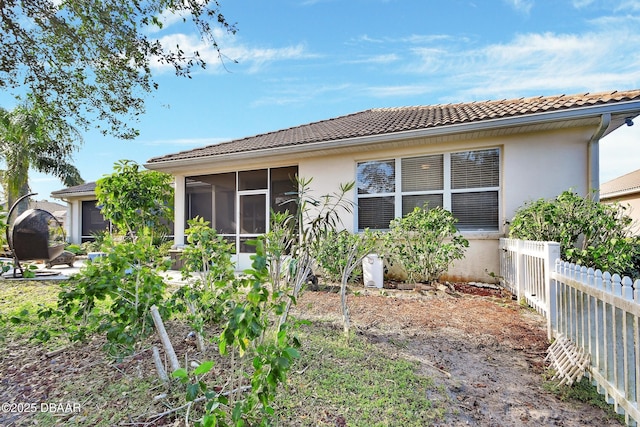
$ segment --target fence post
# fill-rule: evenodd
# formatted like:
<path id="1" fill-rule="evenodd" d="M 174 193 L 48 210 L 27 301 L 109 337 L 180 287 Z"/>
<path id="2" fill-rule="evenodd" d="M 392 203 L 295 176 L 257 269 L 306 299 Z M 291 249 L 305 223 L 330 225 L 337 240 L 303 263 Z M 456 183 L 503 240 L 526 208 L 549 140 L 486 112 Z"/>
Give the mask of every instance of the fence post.
<path id="1" fill-rule="evenodd" d="M 524 250 L 524 240 L 518 239 L 516 244 L 517 248 L 516 255 L 516 269 L 517 291 L 517 301 L 520 303 L 525 294 L 525 257 L 523 252 Z"/>
<path id="2" fill-rule="evenodd" d="M 560 244 L 555 242 L 545 242 L 544 249 L 544 273 L 546 300 L 545 308 L 547 316 L 547 324 L 548 338 L 550 341 L 553 337 L 553 331 L 554 327 L 557 327 L 557 305 L 556 282 L 552 278 L 552 272 L 554 272 L 556 268 L 556 261 L 560 259 Z"/>

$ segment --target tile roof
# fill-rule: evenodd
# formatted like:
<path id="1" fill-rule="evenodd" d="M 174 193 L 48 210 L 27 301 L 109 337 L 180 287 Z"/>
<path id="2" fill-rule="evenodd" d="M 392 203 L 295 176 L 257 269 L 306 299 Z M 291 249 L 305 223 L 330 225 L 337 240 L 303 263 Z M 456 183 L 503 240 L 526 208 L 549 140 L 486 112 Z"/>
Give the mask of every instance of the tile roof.
<path id="1" fill-rule="evenodd" d="M 166 161 L 190 159 L 258 150 L 348 139 L 353 138 L 388 134 L 496 119 L 514 117 L 615 103 L 640 100 L 640 90 L 588 93 L 572 95 L 543 96 L 517 99 L 427 106 L 370 109 L 355 113 L 281 130 L 243 138 L 222 143 L 152 158 L 148 160 L 148 164 L 160 163 Z"/>
<path id="2" fill-rule="evenodd" d="M 640 193 L 640 168 L 639 170 L 634 171 L 601 184 L 600 189 L 600 198 L 603 199 L 620 195 L 635 193 Z"/>
<path id="3" fill-rule="evenodd" d="M 60 196 L 64 197 L 65 195 L 83 193 L 90 193 L 95 192 L 96 182 L 91 182 L 83 184 L 66 188 L 52 192 L 51 195 L 55 197 L 60 197 Z"/>

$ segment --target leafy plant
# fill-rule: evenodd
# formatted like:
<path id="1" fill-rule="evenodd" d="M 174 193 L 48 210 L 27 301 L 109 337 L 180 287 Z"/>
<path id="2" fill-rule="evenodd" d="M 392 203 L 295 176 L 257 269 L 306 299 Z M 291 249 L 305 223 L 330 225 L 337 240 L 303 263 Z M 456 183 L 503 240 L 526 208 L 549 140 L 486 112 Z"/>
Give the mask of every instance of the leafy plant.
<path id="1" fill-rule="evenodd" d="M 296 177 L 297 191 L 292 198 L 284 202 L 283 205 L 290 204 L 294 206 L 293 213 L 286 212 L 272 215 L 270 232 L 265 235 L 265 244 L 272 286 L 283 295 L 291 295 L 282 315 L 281 324 L 285 323 L 291 304 L 296 299 L 312 273 L 312 267 L 321 246 L 332 234 L 342 227 L 341 216 L 342 211 L 352 212 L 352 204 L 347 198 L 347 194 L 354 188 L 355 182 L 341 184 L 338 191 L 322 195 L 318 197 L 312 194 L 311 185 L 312 179 Z"/>
<path id="2" fill-rule="evenodd" d="M 318 265 L 321 269 L 323 277 L 332 282 L 342 282 L 343 274 L 347 266 L 349 253 L 352 249 L 353 245 L 359 242 L 358 236 L 344 230 L 329 232 L 324 238 L 319 241 L 314 257 Z M 362 276 L 362 271 L 361 264 L 356 264 L 351 273 L 347 278 L 348 282 L 353 282 Z"/>
<path id="3" fill-rule="evenodd" d="M 114 173 L 97 180 L 95 192 L 97 199 L 97 204 L 101 206 L 101 214 L 115 226 L 117 230 L 132 237 L 142 230 L 152 230 L 154 237 L 165 235 L 168 231 L 168 219 L 171 215 L 173 204 L 173 191 L 171 175 L 155 171 L 139 171 L 139 165 L 133 161 L 127 160 L 120 160 L 114 166 Z"/>
<path id="4" fill-rule="evenodd" d="M 403 218 L 398 218 L 391 221 L 389 232 L 384 235 L 386 248 L 392 259 L 392 263 L 400 265 L 406 273 L 408 282 L 424 281 L 429 282 L 436 281 L 450 266 L 453 261 L 464 257 L 464 248 L 468 247 L 468 241 L 458 234 L 455 225 L 457 221 L 451 212 L 440 207 L 429 209 L 425 203 L 424 208 L 417 207 Z"/>
<path id="5" fill-rule="evenodd" d="M 343 317 L 343 331 L 348 342 L 350 338 L 350 318 L 347 301 L 347 285 L 354 270 L 362 265 L 362 261 L 375 247 L 378 234 L 367 229 L 363 234 L 353 234 L 343 231 L 337 234 L 343 234 L 343 239 L 346 243 L 348 249 L 343 261 L 340 263 L 341 275 L 340 285 L 341 306 Z"/>
<path id="6" fill-rule="evenodd" d="M 106 332 L 109 350 L 115 354 L 127 353 L 136 348 L 142 338 L 148 336 L 153 330 L 153 323 L 148 310 L 154 304 L 163 308 L 162 314 L 167 316 L 167 311 L 163 303 L 166 286 L 160 272 L 168 269 L 169 261 L 160 256 L 156 247 L 150 244 L 151 236 L 143 233 L 135 242 L 131 241 L 115 243 L 109 239 L 105 243 L 106 255 L 89 263 L 65 285 L 59 296 L 57 309 L 44 309 L 38 314 L 44 318 L 55 316 L 59 317 L 61 322 L 61 331 L 65 331 L 71 340 L 84 340 L 90 334 L 96 332 Z M 106 301 L 107 310 L 94 310 L 99 301 Z M 49 338 L 49 330 L 39 336 L 45 340 Z"/>
<path id="7" fill-rule="evenodd" d="M 186 283 L 173 293 L 168 303 L 168 307 L 173 311 L 187 313 L 191 325 L 198 335 L 198 347 L 204 349 L 204 328 L 207 323 L 217 323 L 221 321 L 226 301 L 236 292 L 234 277 L 234 266 L 231 260 L 233 245 L 227 241 L 209 226 L 209 222 L 201 218 L 196 218 L 188 221 L 189 226 L 186 231 L 188 244 L 183 248 L 181 256 L 183 261 L 182 278 Z"/>
<path id="8" fill-rule="evenodd" d="M 92 240 L 81 243 L 81 249 L 85 252 L 100 252 L 104 243 L 106 239 L 110 238 L 111 234 L 106 230 L 97 231 L 92 233 Z"/>
<path id="9" fill-rule="evenodd" d="M 7 244 L 6 235 L 6 230 L 8 218 L 7 219 L 7 214 L 1 206 L 0 209 L 0 248 Z"/>
<path id="10" fill-rule="evenodd" d="M 625 213 L 626 208 L 619 204 L 602 204 L 590 197 L 582 197 L 571 191 L 565 191 L 554 199 L 550 200 L 541 199 L 526 204 L 518 210 L 510 223 L 510 237 L 514 238 L 543 241 L 554 241 L 560 244 L 562 258 L 570 262 L 616 273 L 637 276 L 639 266 L 636 261 L 640 253 L 640 247 L 637 240 L 630 238 L 630 227 L 632 220 Z"/>
<path id="11" fill-rule="evenodd" d="M 71 244 L 66 246 L 65 250 L 69 251 L 75 254 L 76 255 L 82 255 L 86 254 L 85 252 L 80 245 L 75 244 Z"/>
<path id="12" fill-rule="evenodd" d="M 285 303 L 280 292 L 271 292 L 268 285 L 269 271 L 266 259 L 263 239 L 258 239 L 251 269 L 245 271 L 245 275 L 233 279 L 235 292 L 229 294 L 224 306 L 222 330 L 218 340 L 220 354 L 229 357 L 231 366 L 226 377 L 219 378 L 220 383 L 211 385 L 201 379 L 213 368 L 213 362 L 209 361 L 203 363 L 191 373 L 184 369 L 174 371 L 173 376 L 180 379 L 186 386 L 186 402 L 204 401 L 204 414 L 195 424 L 203 426 L 220 426 L 265 425 L 274 412 L 271 405 L 279 385 L 285 382 L 293 361 L 299 357 L 297 339 L 289 334 L 289 325 L 278 320 L 284 309 Z M 248 357 L 251 362 L 251 372 L 245 371 Z M 250 387 L 243 387 L 245 377 L 250 379 Z"/>
<path id="13" fill-rule="evenodd" d="M 224 268 L 228 255 L 220 255 L 225 259 L 213 260 L 209 257 L 213 249 L 206 245 L 220 245 L 224 241 L 200 219 L 190 224 L 188 252 L 183 255 L 186 268 L 209 272 L 200 283 L 210 283 L 205 288 L 217 292 L 209 307 L 202 304 L 199 297 L 199 309 L 206 313 L 213 310 L 223 329 L 217 341 L 220 354 L 229 358 L 231 367 L 221 383 L 211 384 L 201 379 L 214 366 L 208 362 L 190 373 L 182 368 L 172 374 L 186 384 L 186 398 L 191 409 L 191 402 L 204 402 L 204 415 L 196 421 L 198 425 L 267 425 L 274 412 L 272 405 L 278 386 L 286 382 L 287 374 L 298 357 L 298 340 L 291 333 L 292 328 L 288 314 L 291 305 L 295 303 L 311 269 L 313 248 L 318 246 L 322 238 L 331 236 L 340 222 L 339 210 L 349 206 L 345 196 L 352 186 L 343 185 L 339 192 L 316 198 L 310 194 L 310 180 L 297 179 L 298 191 L 288 202 L 294 205 L 292 211 L 272 212 L 269 232 L 251 243 L 257 248 L 251 268 L 238 277 L 227 278 Z M 217 279 L 219 275 L 210 273 L 222 265 L 221 280 Z M 207 295 L 212 291 L 206 290 L 201 295 Z"/>

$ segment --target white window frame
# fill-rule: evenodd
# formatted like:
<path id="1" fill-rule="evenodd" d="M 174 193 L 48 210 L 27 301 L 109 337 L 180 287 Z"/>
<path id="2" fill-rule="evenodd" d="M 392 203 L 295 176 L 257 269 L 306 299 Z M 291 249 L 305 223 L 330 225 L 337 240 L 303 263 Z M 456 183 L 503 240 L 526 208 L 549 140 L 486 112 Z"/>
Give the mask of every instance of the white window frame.
<path id="1" fill-rule="evenodd" d="M 441 194 L 443 202 L 443 208 L 452 211 L 452 195 L 458 193 L 497 192 L 498 206 L 498 221 L 493 228 L 484 229 L 482 228 L 465 228 L 460 231 L 465 233 L 482 232 L 499 232 L 500 228 L 502 199 L 501 194 L 502 170 L 502 151 L 500 147 L 484 147 L 482 148 L 459 150 L 450 152 L 438 153 L 429 153 L 419 154 L 395 158 L 386 157 L 377 159 L 362 160 L 356 162 L 356 172 L 359 164 L 364 163 L 378 161 L 383 162 L 390 161 L 394 161 L 395 191 L 393 192 L 369 194 L 358 194 L 356 185 L 355 230 L 362 231 L 359 225 L 358 215 L 360 204 L 360 199 L 384 197 L 394 197 L 394 218 L 400 218 L 403 216 L 402 209 L 402 196 Z M 451 170 L 451 158 L 452 154 L 470 152 L 488 151 L 489 150 L 498 150 L 498 185 L 489 187 L 478 187 L 459 189 L 452 189 Z M 443 190 L 410 191 L 402 192 L 402 160 L 404 159 L 430 156 L 443 156 Z"/>

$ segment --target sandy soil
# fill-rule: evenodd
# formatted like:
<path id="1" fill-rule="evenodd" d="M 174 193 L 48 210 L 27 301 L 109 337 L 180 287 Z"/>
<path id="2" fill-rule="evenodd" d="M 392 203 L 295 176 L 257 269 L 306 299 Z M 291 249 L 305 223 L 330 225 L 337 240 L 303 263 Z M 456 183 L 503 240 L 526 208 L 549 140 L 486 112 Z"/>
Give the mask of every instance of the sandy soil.
<path id="1" fill-rule="evenodd" d="M 543 389 L 546 351 L 549 345 L 544 318 L 530 309 L 520 307 L 510 296 L 502 292 L 461 285 L 455 285 L 455 292 L 441 291 L 436 295 L 426 291 L 365 290 L 349 298 L 349 309 L 355 329 L 383 347 L 387 346 L 390 354 L 419 361 L 425 374 L 430 376 L 447 389 L 449 412 L 442 426 L 601 426 L 620 425 L 619 421 L 609 419 L 603 411 L 587 404 L 563 402 L 549 392 Z M 309 316 L 342 318 L 339 312 L 339 294 L 323 292 L 306 292 L 297 304 L 300 310 Z M 403 343 L 400 350 L 397 343 Z"/>

